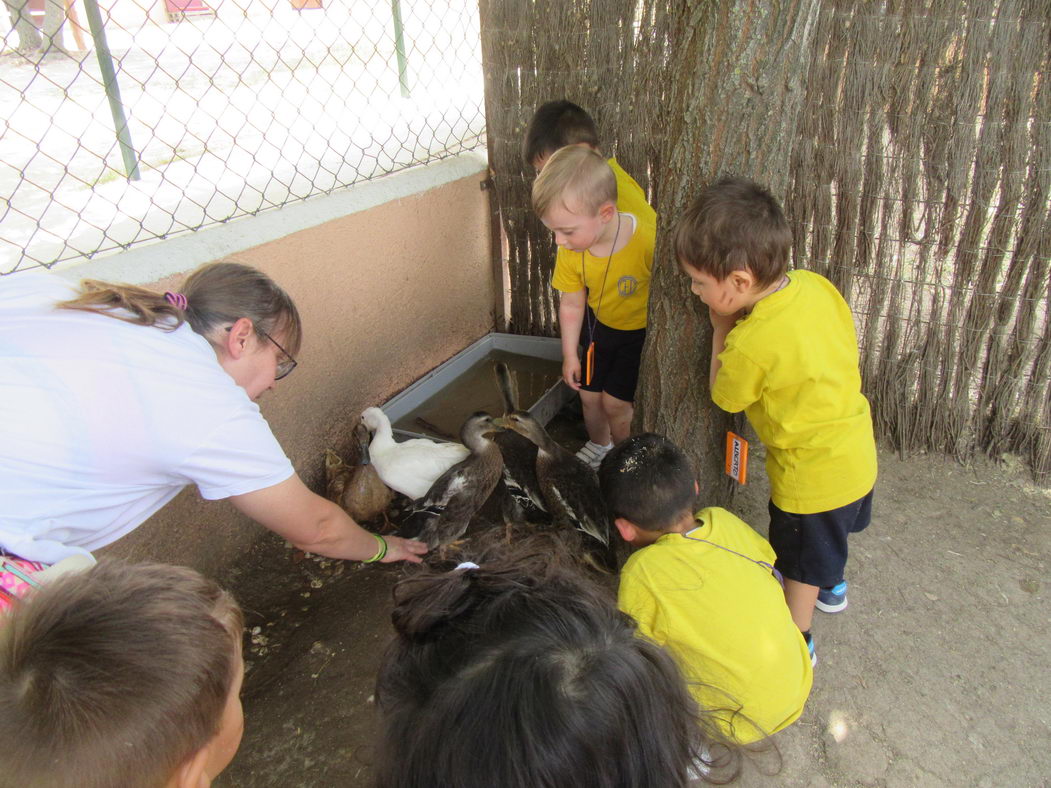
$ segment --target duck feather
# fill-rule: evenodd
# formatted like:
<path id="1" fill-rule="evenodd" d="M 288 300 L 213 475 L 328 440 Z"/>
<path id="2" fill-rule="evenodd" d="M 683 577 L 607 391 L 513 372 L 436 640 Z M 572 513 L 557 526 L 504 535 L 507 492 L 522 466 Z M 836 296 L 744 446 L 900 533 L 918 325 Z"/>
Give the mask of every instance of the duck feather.
<path id="1" fill-rule="evenodd" d="M 484 504 L 502 477 L 503 461 L 499 448 L 492 438 L 495 426 L 491 417 L 480 411 L 468 418 L 461 431 L 461 437 L 470 452 L 468 456 L 441 475 L 416 505 L 399 534 L 426 542 L 431 550 L 459 539 L 467 529 L 472 518 Z"/>

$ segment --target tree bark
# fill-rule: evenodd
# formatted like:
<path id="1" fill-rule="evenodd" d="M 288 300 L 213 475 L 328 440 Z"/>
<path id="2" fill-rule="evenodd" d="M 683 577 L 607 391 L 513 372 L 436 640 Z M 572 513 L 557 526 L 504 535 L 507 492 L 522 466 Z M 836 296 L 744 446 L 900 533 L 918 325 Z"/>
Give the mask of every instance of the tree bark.
<path id="1" fill-rule="evenodd" d="M 636 398 L 635 431 L 654 431 L 667 435 L 687 452 L 698 474 L 703 502 L 727 504 L 732 497 L 731 484 L 723 472 L 725 433 L 737 419 L 718 410 L 711 401 L 708 380 L 712 332 L 706 308 L 691 293 L 671 249 L 670 232 L 677 218 L 704 186 L 719 176 L 733 174 L 757 180 L 783 200 L 788 183 L 791 157 L 814 29 L 820 12 L 820 0 L 798 0 L 776 4 L 721 0 L 700 3 L 678 0 L 669 10 L 668 44 L 677 68 L 668 75 L 668 96 L 658 126 L 664 133 L 655 180 L 659 187 L 655 203 L 659 220 L 649 308 L 648 333 Z"/>
<path id="2" fill-rule="evenodd" d="M 5 0 L 13 26 L 18 37 L 18 43 L 17 48 L 20 53 L 36 52 L 41 46 L 42 38 L 31 18 L 27 0 Z"/>
<path id="3" fill-rule="evenodd" d="M 63 28 L 66 21 L 65 0 L 45 0 L 45 14 L 43 22 L 43 40 L 41 46 L 43 55 L 54 54 L 68 54 L 63 44 Z"/>

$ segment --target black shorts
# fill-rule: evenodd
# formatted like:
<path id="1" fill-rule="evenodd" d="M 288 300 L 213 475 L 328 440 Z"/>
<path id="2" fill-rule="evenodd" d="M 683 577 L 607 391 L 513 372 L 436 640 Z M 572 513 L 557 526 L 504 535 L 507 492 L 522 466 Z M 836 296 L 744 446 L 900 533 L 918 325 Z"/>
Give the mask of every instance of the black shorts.
<path id="1" fill-rule="evenodd" d="M 589 307 L 586 313 L 585 325 L 582 332 L 581 365 L 581 390 L 593 392 L 604 392 L 622 401 L 633 402 L 639 374 L 642 350 L 646 334 L 646 328 L 634 330 L 618 330 L 595 321 L 595 344 L 594 367 L 591 384 L 585 384 L 587 368 L 587 349 L 591 341 L 589 327 L 594 317 Z"/>
<path id="2" fill-rule="evenodd" d="M 783 511 L 771 501 L 768 506 L 770 514 L 769 541 L 777 556 L 775 566 L 787 579 L 824 588 L 834 586 L 844 579 L 843 574 L 847 558 L 847 536 L 863 530 L 870 524 L 873 494 L 871 490 L 866 496 L 848 505 L 829 511 L 810 514 L 796 514 Z"/>

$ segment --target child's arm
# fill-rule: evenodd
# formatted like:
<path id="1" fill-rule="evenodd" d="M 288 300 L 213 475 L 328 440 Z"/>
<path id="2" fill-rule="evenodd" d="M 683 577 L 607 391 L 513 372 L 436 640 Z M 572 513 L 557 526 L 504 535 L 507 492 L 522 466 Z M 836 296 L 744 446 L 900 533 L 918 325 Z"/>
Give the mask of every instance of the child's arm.
<path id="1" fill-rule="evenodd" d="M 581 382 L 581 368 L 578 351 L 586 304 L 586 289 L 572 292 L 561 292 L 559 317 L 562 353 L 563 357 L 562 376 L 567 385 L 574 390 L 579 390 Z"/>
<path id="2" fill-rule="evenodd" d="M 726 338 L 742 314 L 736 313 L 729 315 L 720 315 L 710 308 L 709 314 L 713 329 L 712 342 L 712 351 L 710 365 L 710 387 L 714 387 L 717 374 L 721 366 L 718 356 L 724 351 Z"/>

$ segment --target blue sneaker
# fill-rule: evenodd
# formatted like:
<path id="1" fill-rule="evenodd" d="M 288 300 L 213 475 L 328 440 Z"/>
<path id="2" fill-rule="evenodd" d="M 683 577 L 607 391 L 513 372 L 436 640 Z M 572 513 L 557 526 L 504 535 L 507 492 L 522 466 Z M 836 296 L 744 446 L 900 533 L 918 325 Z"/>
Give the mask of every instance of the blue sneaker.
<path id="1" fill-rule="evenodd" d="M 820 588 L 816 603 L 816 607 L 820 610 L 827 613 L 835 613 L 843 610 L 848 606 L 847 597 L 847 590 L 848 586 L 847 581 L 843 580 L 838 584 L 830 588 Z"/>

